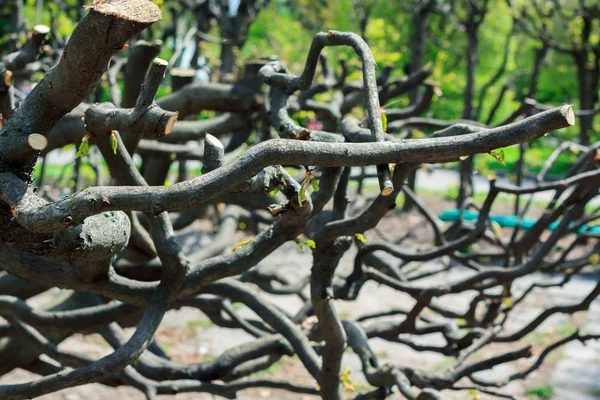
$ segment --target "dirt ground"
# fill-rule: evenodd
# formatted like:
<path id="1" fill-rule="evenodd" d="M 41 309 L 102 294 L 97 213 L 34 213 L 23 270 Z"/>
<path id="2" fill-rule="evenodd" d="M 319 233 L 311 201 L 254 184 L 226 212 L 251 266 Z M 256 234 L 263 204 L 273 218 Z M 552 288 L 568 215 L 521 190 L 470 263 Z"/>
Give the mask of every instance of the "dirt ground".
<path id="1" fill-rule="evenodd" d="M 591 343 L 586 347 L 573 343 L 552 353 L 541 368 L 526 381 L 511 382 L 504 390 L 520 399 L 600 399 L 600 344 Z M 183 308 L 168 312 L 157 334 L 157 340 L 172 360 L 190 363 L 211 359 L 230 347 L 253 339 L 244 332 L 216 327 L 197 309 Z M 600 303 L 596 300 L 588 313 L 578 313 L 572 316 L 556 315 L 545 322 L 538 330 L 516 344 L 491 346 L 476 355 L 476 359 L 483 359 L 527 343 L 533 344 L 536 355 L 543 346 L 571 333 L 577 328 L 582 328 L 591 333 L 600 333 Z M 571 304 L 577 302 L 590 291 L 598 278 L 594 272 L 574 280 L 562 288 L 536 292 L 520 306 L 520 310 L 508 323 L 509 330 L 530 321 L 543 310 L 556 304 Z M 335 302 L 342 318 L 353 319 L 372 312 L 409 307 L 413 302 L 412 298 L 370 281 L 355 302 Z M 368 240 L 395 240 L 410 232 L 410 243 L 431 243 L 432 236 L 429 228 L 415 211 L 401 215 L 393 209 L 375 230 L 364 233 Z M 417 366 L 428 371 L 438 371 L 451 365 L 452 359 L 430 352 L 419 353 L 403 345 L 376 339 L 370 341 L 381 363 Z M 112 388 L 97 384 L 90 384 L 39 397 L 46 400 L 89 400 L 145 399 L 141 392 L 128 388 Z M 309 252 L 303 252 L 293 243 L 287 243 L 260 263 L 266 265 L 274 265 L 290 271 L 295 277 L 310 273 L 311 256 Z M 267 376 L 312 385 L 316 384 L 296 358 L 285 358 L 260 374 Z M 108 353 L 110 349 L 98 335 L 76 335 L 60 344 L 63 348 L 99 357 Z M 288 400 L 310 400 L 318 397 L 292 394 L 270 389 L 253 389 L 240 392 L 239 400 L 275 399 Z M 369 388 L 361 373 L 359 360 L 352 350 L 347 350 L 343 359 L 344 368 L 349 370 L 359 392 Z M 528 366 L 534 359 L 530 359 L 500 366 L 482 374 L 482 378 L 493 379 L 508 375 Z M 303 303 L 295 296 L 269 296 L 281 307 L 294 314 Z M 448 297 L 446 306 L 459 311 L 467 306 L 474 293 L 466 292 Z M 23 382 L 37 378 L 34 374 L 21 370 L 16 370 L 0 378 L 0 384 Z M 468 274 L 467 270 L 456 269 L 450 272 L 437 275 L 426 282 L 446 282 Z M 425 197 L 424 202 L 436 213 L 452 206 L 452 202 Z M 200 400 L 217 398 L 206 394 L 182 394 L 174 396 L 159 396 L 160 399 Z M 553 279 L 536 274 L 517 281 L 516 288 L 522 290 L 535 279 Z M 352 268 L 353 252 L 351 251 L 341 260 L 340 273 L 346 273 Z M 466 392 L 446 392 L 442 393 L 445 399 L 470 399 Z M 493 212 L 506 212 L 513 209 L 511 203 L 500 203 Z M 439 337 L 423 337 L 421 344 L 440 344 Z M 243 315 L 253 315 L 250 310 L 243 308 L 238 311 Z M 42 299 L 32 299 L 31 304 L 40 303 Z M 494 398 L 481 394 L 481 400 Z M 401 398 L 395 394 L 392 399 Z"/>

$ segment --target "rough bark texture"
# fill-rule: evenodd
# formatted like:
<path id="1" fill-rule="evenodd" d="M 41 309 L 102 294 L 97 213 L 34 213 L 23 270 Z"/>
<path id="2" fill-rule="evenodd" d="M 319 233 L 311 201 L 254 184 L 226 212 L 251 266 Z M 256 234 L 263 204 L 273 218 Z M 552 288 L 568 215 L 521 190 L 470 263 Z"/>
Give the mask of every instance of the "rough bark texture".
<path id="1" fill-rule="evenodd" d="M 156 100 L 168 63 L 155 57 L 158 48 L 138 41 L 141 30 L 161 17 L 157 7 L 147 0 L 97 0 L 72 34 L 59 61 L 13 113 L 0 135 L 0 369 L 2 375 L 19 366 L 44 376 L 31 382 L 0 384 L 0 399 L 26 399 L 89 383 L 135 387 L 149 399 L 186 392 L 205 393 L 232 399 L 248 388 L 272 388 L 334 400 L 384 398 L 396 390 L 409 400 L 441 399 L 450 391 L 473 390 L 506 397 L 498 388 L 532 374 L 550 352 L 571 341 L 597 340 L 600 336 L 572 333 L 544 346 L 496 346 L 520 341 L 553 315 L 587 310 L 600 293 L 599 284 L 575 302 L 555 303 L 524 325 L 515 314 L 533 291 L 560 287 L 598 260 L 599 238 L 591 229 L 600 216 L 592 204 L 600 186 L 598 145 L 562 143 L 546 161 L 534 185 L 502 185 L 492 179 L 484 203 L 466 202 L 475 218 L 469 221 L 464 209 L 449 229 L 404 182 L 422 164 L 444 163 L 529 141 L 574 124 L 576 115 L 571 106 L 552 108 L 527 99 L 500 127 L 475 122 L 482 98 L 494 79 L 481 87 L 478 107 L 473 106 L 478 27 L 484 16 L 488 1 L 468 1 L 464 22 L 469 39 L 464 120 L 444 121 L 421 117 L 435 99 L 436 84 L 426 80 L 431 73 L 430 65 L 422 66 L 427 12 L 438 2 L 420 0 L 414 35 L 413 69 L 406 77 L 395 79 L 390 67 L 378 70 L 366 40 L 353 33 L 330 31 L 316 34 L 301 74 L 290 73 L 281 61 L 248 62 L 236 83 L 197 83 L 195 70 L 171 71 L 173 93 Z M 188 363 L 171 360 L 153 339 L 166 312 L 183 307 L 197 308 L 217 326 L 244 331 L 253 337 L 209 359 Z M 206 32 L 216 17 L 236 22 L 234 47 L 242 46 L 249 23 L 264 2 L 243 2 L 237 11 L 225 8 L 234 2 L 187 1 L 168 4 L 174 17 L 193 11 L 198 25 L 183 35 L 177 20 L 164 32 L 165 43 L 175 43 L 173 62 L 178 63 L 186 41 L 213 40 Z M 79 145 L 72 178 L 61 193 L 48 185 L 42 163 L 38 190 L 30 176 L 38 155 L 71 144 Z M 370 345 L 374 339 L 446 356 L 451 364 L 432 373 L 402 358 L 386 365 Z M 541 216 L 530 226 L 498 229 L 492 218 L 499 196 L 515 195 L 519 221 L 525 219 L 535 193 L 553 191 L 555 196 L 536 212 Z M 341 302 L 359 302 L 369 281 L 403 296 L 399 308 L 355 317 L 338 312 Z M 58 344 L 74 334 L 99 333 L 113 349 L 100 359 L 71 352 Z M 284 356 L 294 356 L 307 373 L 308 385 L 254 374 L 269 368 Z M 331 65 L 322 50 L 329 46 L 351 46 L 362 63 L 362 79 L 349 82 L 347 64 Z M 289 243 L 313 254 L 309 267 L 273 263 L 269 256 Z M 558 180 L 546 181 L 545 175 L 563 152 L 576 150 L 579 155 L 567 173 Z M 357 388 L 349 377 L 344 354 L 348 347 L 360 358 L 360 373 L 373 390 Z M 56 287 L 70 289 L 67 297 L 54 298 L 54 307 L 35 307 L 25 300 Z M 30 43 L 0 63 L 34 62 L 41 43 L 32 37 Z M 378 227 L 384 218 L 401 218 L 404 236 L 388 240 Z M 514 373 L 497 379 L 480 372 L 536 355 L 534 363 L 514 365 Z M 381 105 L 407 94 L 411 105 L 388 112 L 388 133 L 383 128 Z M 367 178 L 377 178 L 380 185 L 372 197 L 354 194 L 353 183 Z M 283 294 L 298 297 L 300 308 L 291 312 L 272 298 Z M 107 72 L 110 57 L 132 38 L 136 41 L 127 58 L 115 59 Z M 401 191 L 415 205 L 410 215 L 394 210 Z M 101 89 L 109 90 L 113 103 L 82 104 Z M 417 127 L 431 132 L 425 139 L 407 138 L 407 130 Z M 372 3 L 360 4 L 364 34 Z M 297 111 L 311 111 L 316 116 L 305 122 L 293 118 Z M 364 121 L 344 116 L 363 106 Z M 185 167 L 188 160 L 201 161 L 201 173 Z M 531 79 L 536 82 L 543 55 L 540 51 Z M 223 76 L 237 70 L 225 56 Z M 431 244 L 414 236 L 430 229 Z M 127 81 L 122 99 L 118 82 L 122 76 Z M 253 313 L 238 312 L 234 303 L 241 303 Z M 427 335 L 436 335 L 435 345 L 424 345 Z M 79 15 L 82 10 L 62 8 L 66 15 Z M 176 183 L 170 166 L 179 161 Z M 352 167 L 363 167 L 360 176 L 353 176 Z M 185 236 L 194 248 L 179 246 Z M 200 121 L 210 111 L 225 112 Z M 95 172 L 92 180 L 84 174 L 87 167 Z M 470 301 L 454 304 L 457 294 Z M 136 327 L 131 337 L 124 327 Z"/>

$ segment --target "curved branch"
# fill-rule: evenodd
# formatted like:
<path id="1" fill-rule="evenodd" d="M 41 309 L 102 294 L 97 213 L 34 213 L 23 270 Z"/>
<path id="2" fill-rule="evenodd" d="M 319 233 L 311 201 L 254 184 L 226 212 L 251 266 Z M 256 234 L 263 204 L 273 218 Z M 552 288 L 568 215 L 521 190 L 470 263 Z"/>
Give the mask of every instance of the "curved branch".
<path id="1" fill-rule="evenodd" d="M 335 144 L 284 140 L 271 140 L 257 145 L 245 153 L 236 161 L 193 180 L 166 187 L 114 187 L 90 188 L 57 202 L 42 206 L 31 205 L 31 196 L 35 195 L 22 187 L 20 196 L 9 195 L 20 185 L 17 178 L 9 173 L 0 174 L 0 194 L 13 208 L 16 219 L 23 226 L 33 231 L 51 232 L 81 223 L 87 217 L 104 211 L 117 210 L 129 211 L 135 210 L 159 213 L 165 210 L 178 210 L 195 206 L 225 191 L 230 190 L 257 173 L 266 166 L 277 164 L 287 165 L 294 164 L 322 166 L 378 165 L 384 163 L 407 162 L 430 163 L 455 161 L 464 156 L 488 152 L 494 149 L 533 139 L 555 129 L 573 125 L 574 118 L 571 106 L 566 106 L 538 114 L 514 124 L 454 137 L 411 140 L 399 142 L 382 142 L 353 144 L 339 143 Z"/>

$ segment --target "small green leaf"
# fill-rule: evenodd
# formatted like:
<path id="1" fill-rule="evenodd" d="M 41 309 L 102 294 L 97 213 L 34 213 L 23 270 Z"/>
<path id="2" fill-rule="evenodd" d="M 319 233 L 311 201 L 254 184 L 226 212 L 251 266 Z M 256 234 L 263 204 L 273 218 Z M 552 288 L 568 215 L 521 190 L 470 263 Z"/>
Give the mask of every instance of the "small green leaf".
<path id="1" fill-rule="evenodd" d="M 313 178 L 311 181 L 311 183 L 313 191 L 319 191 L 319 186 L 317 180 Z"/>
<path id="2" fill-rule="evenodd" d="M 316 245 L 314 241 L 309 239 L 308 240 L 304 240 L 303 243 L 312 249 L 315 249 Z"/>
<path id="3" fill-rule="evenodd" d="M 366 239 L 365 236 L 361 233 L 356 233 L 355 236 L 357 240 L 364 244 L 368 241 Z"/>
<path id="4" fill-rule="evenodd" d="M 499 239 L 501 236 L 502 232 L 501 227 L 498 222 L 494 221 L 491 221 L 491 226 L 493 230 L 495 236 Z"/>
<path id="5" fill-rule="evenodd" d="M 350 377 L 351 372 L 350 370 L 346 370 L 342 372 L 340 376 L 342 384 L 343 384 L 344 390 L 347 393 L 351 393 L 355 391 L 356 391 L 356 383 L 352 380 L 351 375 Z"/>
<path id="6" fill-rule="evenodd" d="M 504 149 L 496 149 L 498 150 L 493 150 L 488 153 L 490 155 L 496 159 L 500 164 L 505 165 L 506 165 L 505 160 L 505 154 L 503 150 Z"/>
<path id="7" fill-rule="evenodd" d="M 76 154 L 76 158 L 85 157 L 89 152 L 90 145 L 89 144 L 89 137 L 91 137 L 87 134 L 86 133 L 83 137 Z"/>
<path id="8" fill-rule="evenodd" d="M 278 193 L 279 190 L 277 189 L 273 189 L 273 190 L 269 192 L 269 196 L 273 197 L 274 196 Z"/>
<path id="9" fill-rule="evenodd" d="M 240 222 L 238 226 L 239 229 L 241 230 L 245 230 L 247 226 L 245 222 Z"/>
<path id="10" fill-rule="evenodd" d="M 111 147 L 112 149 L 114 154 L 116 154 L 117 153 L 118 141 L 116 134 L 117 131 L 113 130 L 111 131 L 110 140 Z"/>
<path id="11" fill-rule="evenodd" d="M 418 139 L 421 138 L 425 137 L 425 133 L 419 130 L 413 130 L 412 133 L 412 138 Z"/>
<path id="12" fill-rule="evenodd" d="M 588 258 L 588 262 L 592 265 L 594 266 L 599 264 L 600 262 L 600 254 L 597 253 L 592 255 Z"/>
<path id="13" fill-rule="evenodd" d="M 383 131 L 386 132 L 387 130 L 387 118 L 386 111 L 383 109 L 381 109 L 381 116 Z"/>
<path id="14" fill-rule="evenodd" d="M 503 300 L 503 304 L 508 308 L 513 308 L 514 306 L 514 301 L 512 297 L 510 296 L 508 297 L 504 297 Z"/>
<path id="15" fill-rule="evenodd" d="M 302 252 L 306 251 L 305 250 L 305 248 L 302 241 L 299 239 L 295 239 L 295 242 Z"/>
<path id="16" fill-rule="evenodd" d="M 305 191 L 301 189 L 301 190 L 298 191 L 297 197 L 299 206 L 302 207 L 303 205 L 303 203 L 306 198 Z"/>
<path id="17" fill-rule="evenodd" d="M 309 183 L 310 185 L 311 178 L 310 176 L 306 176 L 306 177 L 303 181 L 297 195 L 298 199 L 299 206 L 302 207 L 303 203 L 306 198 L 306 188 L 307 190 Z"/>
<path id="18" fill-rule="evenodd" d="M 479 391 L 476 389 L 470 389 L 468 392 L 469 399 L 472 400 L 480 400 L 480 398 Z"/>
<path id="19" fill-rule="evenodd" d="M 249 244 L 253 241 L 253 239 L 255 238 L 251 237 L 250 238 L 244 241 L 238 243 L 234 246 L 232 250 L 234 251 L 239 248 L 243 247 Z"/>

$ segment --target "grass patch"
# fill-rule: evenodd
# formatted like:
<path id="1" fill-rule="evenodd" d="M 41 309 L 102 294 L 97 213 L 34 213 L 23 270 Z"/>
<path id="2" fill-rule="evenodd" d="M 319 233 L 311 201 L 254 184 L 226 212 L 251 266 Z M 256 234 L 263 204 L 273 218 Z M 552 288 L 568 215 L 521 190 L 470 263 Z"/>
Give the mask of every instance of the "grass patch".
<path id="1" fill-rule="evenodd" d="M 536 387 L 529 389 L 526 393 L 530 396 L 537 399 L 549 399 L 553 396 L 554 389 L 552 385 L 547 384 L 542 386 Z"/>
<path id="2" fill-rule="evenodd" d="M 284 356 L 272 364 L 268 368 L 258 371 L 254 372 L 251 376 L 262 376 L 269 375 L 269 376 L 273 375 L 285 364 L 292 364 L 300 362 L 296 354 L 292 357 Z"/>
<path id="3" fill-rule="evenodd" d="M 214 323 L 209 319 L 203 319 L 199 320 L 192 320 L 187 323 L 188 328 L 193 329 L 201 328 L 204 329 L 214 326 Z"/>
<path id="4" fill-rule="evenodd" d="M 578 328 L 574 325 L 569 324 L 565 324 L 555 328 L 551 330 L 545 331 L 535 331 L 526 336 L 526 340 L 531 344 L 537 346 L 544 346 L 549 344 L 559 339 L 560 338 L 568 336 L 574 333 Z"/>
<path id="5" fill-rule="evenodd" d="M 434 373 L 441 371 L 450 367 L 456 362 L 451 358 L 447 357 L 433 365 L 431 372 Z"/>

